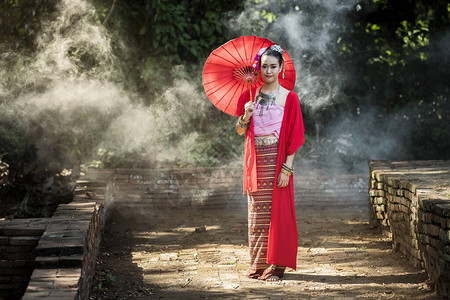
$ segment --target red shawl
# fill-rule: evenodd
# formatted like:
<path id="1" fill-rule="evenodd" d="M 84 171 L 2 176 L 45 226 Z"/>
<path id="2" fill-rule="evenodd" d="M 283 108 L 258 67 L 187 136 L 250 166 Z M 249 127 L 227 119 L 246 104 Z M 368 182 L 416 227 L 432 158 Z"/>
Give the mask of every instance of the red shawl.
<path id="1" fill-rule="evenodd" d="M 267 263 L 277 265 L 285 266 L 296 269 L 296 262 L 298 243 L 298 237 L 294 201 L 293 176 L 290 176 L 288 187 L 278 188 L 276 184 L 277 179 L 287 155 L 293 155 L 304 142 L 304 128 L 302 115 L 299 100 L 297 94 L 291 90 L 287 96 L 282 124 L 279 139 L 276 173 L 272 200 L 271 219 L 268 243 L 268 252 Z M 257 189 L 256 166 L 256 157 L 252 117 L 245 137 L 244 188 L 244 193 L 249 192 L 255 192 Z M 245 113 L 244 108 L 245 103 L 249 101 L 249 91 L 245 91 L 239 99 L 236 115 L 240 116 Z M 252 89 L 252 95 L 255 95 L 256 89 Z"/>

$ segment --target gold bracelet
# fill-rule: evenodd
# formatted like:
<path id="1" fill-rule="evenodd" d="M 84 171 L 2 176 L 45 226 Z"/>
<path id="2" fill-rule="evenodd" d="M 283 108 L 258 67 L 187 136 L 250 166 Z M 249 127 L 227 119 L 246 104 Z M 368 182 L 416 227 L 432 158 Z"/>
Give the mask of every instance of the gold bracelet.
<path id="1" fill-rule="evenodd" d="M 283 163 L 282 168 L 282 169 L 287 170 L 285 171 L 292 173 L 290 174 L 294 173 L 294 169 L 293 165 L 292 167 L 290 167 L 285 163 Z"/>
<path id="2" fill-rule="evenodd" d="M 281 170 L 282 173 L 288 176 L 291 176 L 292 174 L 293 173 L 286 170 L 283 168 Z"/>
<path id="3" fill-rule="evenodd" d="M 248 127 L 248 124 L 241 124 L 239 121 L 237 125 L 242 128 L 247 129 L 248 129 L 249 125 Z"/>
<path id="4" fill-rule="evenodd" d="M 243 117 L 243 115 L 239 117 L 239 122 L 244 125 L 248 124 L 250 121 L 250 119 L 246 121 L 243 120 L 244 115 Z"/>
<path id="5" fill-rule="evenodd" d="M 237 125 L 242 128 L 247 129 L 248 129 L 250 120 L 249 120 L 246 122 L 245 123 L 242 119 L 243 116 L 240 116 L 238 119 Z"/>

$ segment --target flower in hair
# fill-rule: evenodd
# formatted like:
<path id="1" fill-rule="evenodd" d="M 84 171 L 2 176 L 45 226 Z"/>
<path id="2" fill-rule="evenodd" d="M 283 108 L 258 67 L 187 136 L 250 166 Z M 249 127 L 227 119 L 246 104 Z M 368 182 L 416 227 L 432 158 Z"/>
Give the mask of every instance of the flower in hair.
<path id="1" fill-rule="evenodd" d="M 255 74 L 258 73 L 260 68 L 259 63 L 260 63 L 260 59 L 262 55 L 267 49 L 267 47 L 264 47 L 259 50 L 257 55 L 255 56 L 253 65 L 252 65 L 255 69 Z"/>

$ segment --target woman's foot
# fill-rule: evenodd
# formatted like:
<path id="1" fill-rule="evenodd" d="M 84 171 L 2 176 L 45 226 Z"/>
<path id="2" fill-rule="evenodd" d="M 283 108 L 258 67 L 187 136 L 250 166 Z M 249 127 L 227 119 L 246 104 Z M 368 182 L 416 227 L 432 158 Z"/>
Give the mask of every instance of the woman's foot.
<path id="1" fill-rule="evenodd" d="M 267 269 L 264 272 L 258 279 L 267 281 L 271 281 L 271 282 L 275 281 L 279 281 L 282 276 L 283 276 L 285 269 L 285 267 L 277 266 L 272 266 Z"/>
<path id="2" fill-rule="evenodd" d="M 259 269 L 253 272 L 249 273 L 248 272 L 248 277 L 252 279 L 259 279 L 262 274 L 264 273 L 264 269 Z"/>
<path id="3" fill-rule="evenodd" d="M 275 275 L 272 275 L 268 277 L 264 280 L 267 281 L 271 282 L 280 281 L 280 278 L 279 277 Z"/>
<path id="4" fill-rule="evenodd" d="M 262 275 L 258 274 L 249 274 L 248 277 L 252 279 L 260 279 L 258 278 Z"/>

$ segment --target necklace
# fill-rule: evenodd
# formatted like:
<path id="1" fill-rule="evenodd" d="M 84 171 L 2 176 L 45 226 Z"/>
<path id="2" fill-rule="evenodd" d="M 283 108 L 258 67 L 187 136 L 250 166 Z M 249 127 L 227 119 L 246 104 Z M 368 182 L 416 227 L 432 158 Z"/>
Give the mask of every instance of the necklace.
<path id="1" fill-rule="evenodd" d="M 259 116 L 261 116 L 263 115 L 264 108 L 265 106 L 267 111 L 269 108 L 269 104 L 272 105 L 273 105 L 280 90 L 280 84 L 279 84 L 277 89 L 274 93 L 270 94 L 266 94 L 262 92 L 262 89 L 261 89 L 259 94 L 256 98 L 257 104 L 256 108 L 260 107 Z"/>

